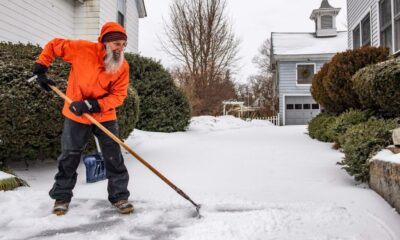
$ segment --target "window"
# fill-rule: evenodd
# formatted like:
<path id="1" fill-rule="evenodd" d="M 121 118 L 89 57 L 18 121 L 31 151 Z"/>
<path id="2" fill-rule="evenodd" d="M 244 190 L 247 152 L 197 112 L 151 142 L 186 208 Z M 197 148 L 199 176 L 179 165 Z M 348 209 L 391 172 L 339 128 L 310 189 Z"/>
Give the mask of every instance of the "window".
<path id="1" fill-rule="evenodd" d="M 311 105 L 309 104 L 303 104 L 303 109 L 311 109 Z"/>
<path id="2" fill-rule="evenodd" d="M 313 64 L 298 64 L 297 67 L 297 83 L 300 84 L 311 84 L 314 75 L 315 65 Z"/>
<path id="3" fill-rule="evenodd" d="M 295 109 L 297 110 L 301 110 L 302 108 L 302 104 L 295 104 Z"/>
<path id="4" fill-rule="evenodd" d="M 321 28 L 324 29 L 329 29 L 333 28 L 333 17 L 329 15 L 323 15 L 325 16 L 321 16 Z"/>
<path id="5" fill-rule="evenodd" d="M 353 49 L 359 48 L 361 46 L 360 43 L 360 29 L 359 24 L 353 31 Z"/>
<path id="6" fill-rule="evenodd" d="M 319 109 L 319 104 L 312 104 L 312 109 Z"/>
<path id="7" fill-rule="evenodd" d="M 286 107 L 287 110 L 291 110 L 294 109 L 294 105 L 292 104 L 287 104 Z"/>
<path id="8" fill-rule="evenodd" d="M 117 3 L 117 21 L 121 26 L 125 27 L 125 26 L 126 18 L 125 20 L 126 12 L 126 0 L 118 0 Z"/>
<path id="9" fill-rule="evenodd" d="M 369 46 L 371 45 L 371 41 L 370 20 L 370 13 L 368 13 L 368 14 L 361 22 L 361 28 L 362 34 L 361 32 L 362 40 L 362 46 Z"/>
<path id="10" fill-rule="evenodd" d="M 381 45 L 382 47 L 386 47 L 390 49 L 391 52 L 392 50 L 392 25 L 391 4 L 391 0 L 382 0 L 379 5 L 380 21 L 380 33 Z"/>
<path id="11" fill-rule="evenodd" d="M 400 49 L 400 0 L 394 0 L 394 18 L 395 42 L 394 41 L 395 52 L 399 51 Z"/>

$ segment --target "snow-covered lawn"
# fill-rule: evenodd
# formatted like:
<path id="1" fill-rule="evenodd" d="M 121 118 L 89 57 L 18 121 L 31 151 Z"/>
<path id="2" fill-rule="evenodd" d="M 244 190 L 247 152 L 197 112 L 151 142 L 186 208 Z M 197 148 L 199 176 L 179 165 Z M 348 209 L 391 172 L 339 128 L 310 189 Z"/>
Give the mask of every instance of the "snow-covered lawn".
<path id="1" fill-rule="evenodd" d="M 344 156 L 329 145 L 310 139 L 306 133 L 306 126 L 294 126 L 276 127 L 261 121 L 246 122 L 230 117 L 199 117 L 193 119 L 189 131 L 169 134 L 139 131 L 135 130 L 126 143 L 198 203 L 202 204 L 202 219 L 194 218 L 195 208 L 131 156 L 125 153 L 125 159 L 131 178 L 129 187 L 136 212 L 127 216 L 118 215 L 107 201 L 106 181 L 90 184 L 85 184 L 85 170 L 82 163 L 78 170 L 79 176 L 70 210 L 66 216 L 58 217 L 50 213 L 53 202 L 46 192 L 52 187 L 56 166 L 53 162 L 25 171 L 21 169 L 16 173 L 29 182 L 31 187 L 0 193 L 0 239 L 97 239 L 190 239 L 231 240 L 235 239 L 340 240 L 373 240 L 400 239 L 400 216 L 381 197 L 364 185 L 358 185 L 336 163 Z"/>

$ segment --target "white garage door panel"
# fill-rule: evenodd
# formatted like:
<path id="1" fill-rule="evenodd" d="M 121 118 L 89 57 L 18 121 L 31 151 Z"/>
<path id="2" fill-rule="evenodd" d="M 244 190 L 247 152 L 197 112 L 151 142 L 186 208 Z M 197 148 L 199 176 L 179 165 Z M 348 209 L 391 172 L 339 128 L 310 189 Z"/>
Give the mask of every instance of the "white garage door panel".
<path id="1" fill-rule="evenodd" d="M 313 108 L 313 104 L 316 104 L 315 100 L 310 96 L 286 96 L 285 99 L 285 124 L 288 125 L 304 125 L 308 124 L 308 122 L 320 112 L 320 109 L 311 109 Z M 296 109 L 296 104 L 300 104 L 301 105 L 301 109 Z M 304 108 L 306 104 L 306 108 L 308 103 L 310 109 L 306 109 L 304 109 Z M 291 108 L 293 109 L 288 109 Z"/>

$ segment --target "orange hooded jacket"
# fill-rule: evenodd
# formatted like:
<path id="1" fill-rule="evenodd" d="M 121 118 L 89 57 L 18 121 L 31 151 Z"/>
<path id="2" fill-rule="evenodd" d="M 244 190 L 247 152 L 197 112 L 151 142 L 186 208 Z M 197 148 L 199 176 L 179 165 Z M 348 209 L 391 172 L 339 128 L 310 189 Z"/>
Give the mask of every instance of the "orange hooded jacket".
<path id="1" fill-rule="evenodd" d="M 68 40 L 56 38 L 47 43 L 36 62 L 48 67 L 56 57 L 61 57 L 63 60 L 72 64 L 67 86 L 66 95 L 73 101 L 82 101 L 86 99 L 97 99 L 101 109 L 101 113 L 95 113 L 91 114 L 97 121 L 102 122 L 116 120 L 116 112 L 115 108 L 121 105 L 126 97 L 129 81 L 129 66 L 125 59 L 119 70 L 115 73 L 106 73 L 103 64 L 103 60 L 106 54 L 105 47 L 101 40 L 104 35 L 109 32 L 122 32 L 126 34 L 125 29 L 120 25 L 114 22 L 108 22 L 103 26 L 97 43 L 84 40 Z M 85 124 L 91 124 L 89 120 L 83 116 L 77 116 L 69 110 L 69 104 L 65 101 L 62 113 L 66 117 L 77 122 Z"/>

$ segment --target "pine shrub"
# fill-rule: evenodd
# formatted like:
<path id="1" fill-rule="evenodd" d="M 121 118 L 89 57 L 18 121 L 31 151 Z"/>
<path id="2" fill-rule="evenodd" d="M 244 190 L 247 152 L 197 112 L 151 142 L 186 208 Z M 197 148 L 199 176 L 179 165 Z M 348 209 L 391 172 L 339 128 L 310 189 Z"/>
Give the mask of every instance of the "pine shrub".
<path id="1" fill-rule="evenodd" d="M 191 115 L 191 109 L 186 95 L 177 87 L 168 71 L 164 69 L 160 63 L 148 58 L 142 57 L 136 54 L 126 54 L 126 58 L 130 66 L 131 83 L 138 92 L 140 99 L 140 116 L 136 127 L 142 130 L 151 131 L 166 132 L 183 131 L 188 126 Z"/>
<path id="2" fill-rule="evenodd" d="M 360 123 L 365 122 L 369 119 L 370 115 L 371 114 L 366 111 L 356 110 L 349 110 L 339 115 L 332 124 L 331 123 L 328 129 L 327 128 L 328 134 L 334 141 L 334 142 L 338 144 L 337 148 L 338 146 L 339 148 L 340 144 L 339 138 L 343 135 L 344 135 L 348 128 Z"/>
<path id="3" fill-rule="evenodd" d="M 60 137 L 62 132 L 63 118 L 61 111 L 63 105 L 63 101 L 59 96 L 54 93 L 45 91 L 40 88 L 36 82 L 28 83 L 27 81 L 32 75 L 32 67 L 34 63 L 41 51 L 40 47 L 29 44 L 27 45 L 0 42 L 0 49 L 0 150 L 0 161 L 2 166 L 6 162 L 22 160 L 26 161 L 40 159 L 55 159 L 60 152 Z M 137 97 L 134 90 L 130 89 L 129 94 L 124 105 L 119 110 L 120 126 L 121 138 L 126 138 L 133 129 L 134 124 L 137 120 L 137 114 L 138 104 Z M 48 76 L 55 81 L 57 86 L 61 91 L 65 92 L 66 88 L 66 80 L 68 76 L 70 68 L 69 64 L 57 59 L 49 69 Z"/>
<path id="4" fill-rule="evenodd" d="M 326 92 L 331 100 L 336 104 L 336 106 L 333 112 L 339 114 L 349 109 L 359 109 L 361 105 L 359 101 L 357 93 L 353 90 L 352 77 L 358 70 L 372 64 L 387 60 L 389 52 L 387 48 L 366 47 L 346 51 L 335 55 L 330 62 L 326 77 L 323 82 Z"/>
<path id="5" fill-rule="evenodd" d="M 400 92 L 399 88 L 400 82 L 400 59 L 393 59 L 363 68 L 354 75 L 352 79 L 354 88 L 359 97 L 363 109 L 370 109 L 374 115 L 386 118 L 396 117 L 400 116 Z"/>
<path id="6" fill-rule="evenodd" d="M 363 122 L 348 128 L 346 132 L 341 139 L 340 145 L 341 144 L 345 157 L 341 163 L 344 169 L 358 181 L 367 182 L 369 178 L 369 164 L 368 160 L 379 151 L 392 143 L 391 130 L 399 126 L 398 119 L 391 119 L 387 120 L 374 118 L 370 118 L 367 122 Z"/>
<path id="7" fill-rule="evenodd" d="M 333 124 L 336 118 L 334 114 L 326 112 L 322 112 L 312 119 L 310 121 L 308 125 L 308 128 L 309 136 L 314 139 L 325 142 L 332 142 L 334 141 L 333 137 L 329 135 L 328 130 L 329 129 L 331 124 Z"/>

